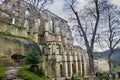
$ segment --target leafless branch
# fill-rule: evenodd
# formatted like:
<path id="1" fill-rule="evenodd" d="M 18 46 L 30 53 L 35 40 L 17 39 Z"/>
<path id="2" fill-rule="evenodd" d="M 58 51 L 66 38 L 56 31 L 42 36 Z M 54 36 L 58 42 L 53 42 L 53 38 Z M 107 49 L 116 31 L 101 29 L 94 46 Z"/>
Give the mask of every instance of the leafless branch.
<path id="1" fill-rule="evenodd" d="M 113 46 L 113 50 L 115 48 L 120 41 L 120 40 L 119 38 Z"/>

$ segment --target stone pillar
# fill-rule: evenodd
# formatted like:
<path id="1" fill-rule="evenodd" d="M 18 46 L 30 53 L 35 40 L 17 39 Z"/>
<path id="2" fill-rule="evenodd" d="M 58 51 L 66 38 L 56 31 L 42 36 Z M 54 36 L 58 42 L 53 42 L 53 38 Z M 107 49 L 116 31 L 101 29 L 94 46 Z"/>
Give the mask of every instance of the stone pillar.
<path id="1" fill-rule="evenodd" d="M 73 74 L 73 70 L 72 66 L 73 62 L 71 60 L 70 62 L 70 76 L 74 75 Z"/>
<path id="2" fill-rule="evenodd" d="M 84 75 L 85 74 L 85 70 L 84 63 L 83 55 L 81 55 L 82 67 L 82 75 Z"/>
<path id="3" fill-rule="evenodd" d="M 87 63 L 84 57 L 84 75 L 87 75 L 87 68 L 86 70 L 87 67 L 86 63 L 87 65 Z"/>
<path id="4" fill-rule="evenodd" d="M 72 56 L 68 55 L 68 76 L 72 76 L 73 72 L 72 71 L 72 62 L 71 57 Z"/>
<path id="5" fill-rule="evenodd" d="M 48 32 L 50 28 L 49 23 L 47 22 L 45 22 L 45 31 Z"/>
<path id="6" fill-rule="evenodd" d="M 76 54 L 74 59 L 75 63 L 74 61 L 75 65 L 75 70 L 76 68 L 75 72 L 76 70 L 75 74 L 78 74 L 78 60 Z"/>
<path id="7" fill-rule="evenodd" d="M 82 65 L 81 56 L 82 55 L 78 54 L 78 74 L 82 75 Z"/>
<path id="8" fill-rule="evenodd" d="M 87 62 L 88 64 L 87 59 L 87 54 L 84 54 L 82 57 L 84 65 L 84 75 L 87 75 Z"/>
<path id="9" fill-rule="evenodd" d="M 73 57 L 73 66 L 72 64 L 73 68 L 73 74 L 78 74 L 78 61 L 77 57 L 76 52 L 74 52 Z"/>
<path id="10" fill-rule="evenodd" d="M 38 33 L 36 31 L 33 35 L 34 40 L 38 43 Z"/>
<path id="11" fill-rule="evenodd" d="M 63 55 L 63 73 L 64 77 L 68 77 L 68 69 L 67 60 L 67 56 L 65 55 Z"/>
<path id="12" fill-rule="evenodd" d="M 54 76 L 56 77 L 60 77 L 60 65 L 61 64 L 57 63 L 55 65 L 55 72 Z"/>
<path id="13" fill-rule="evenodd" d="M 83 55 L 80 55 L 80 62 L 81 72 L 81 76 L 83 72 L 83 66 L 81 56 Z"/>
<path id="14" fill-rule="evenodd" d="M 38 26 L 40 25 L 40 21 L 39 23 L 40 19 L 36 19 L 35 22 L 33 30 L 33 38 L 34 38 L 37 43 L 38 41 Z"/>
<path id="15" fill-rule="evenodd" d="M 72 64 L 69 60 L 68 65 L 68 76 L 72 76 Z"/>
<path id="16" fill-rule="evenodd" d="M 60 28 L 58 27 L 56 27 L 56 33 L 57 31 L 56 35 L 57 33 L 56 39 L 57 41 L 61 41 L 61 37 Z"/>

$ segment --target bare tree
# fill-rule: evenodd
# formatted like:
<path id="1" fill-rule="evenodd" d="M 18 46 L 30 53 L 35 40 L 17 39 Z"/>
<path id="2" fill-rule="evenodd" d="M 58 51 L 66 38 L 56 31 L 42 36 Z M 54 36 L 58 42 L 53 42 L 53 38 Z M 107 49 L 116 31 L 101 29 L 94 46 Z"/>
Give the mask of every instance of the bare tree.
<path id="1" fill-rule="evenodd" d="M 99 8 L 100 4 L 99 6 L 99 0 L 91 0 L 92 2 L 93 3 L 89 3 L 92 4 L 91 8 L 89 4 L 89 6 L 89 8 L 86 8 L 85 11 L 82 16 L 78 15 L 82 12 L 78 12 L 80 11 L 76 10 L 76 6 L 78 6 L 77 4 L 77 0 L 65 0 L 66 5 L 64 6 L 66 6 L 70 9 L 71 9 L 75 17 L 71 19 L 73 19 L 76 20 L 78 29 L 81 36 L 81 33 L 84 40 L 86 48 L 89 58 L 89 74 L 95 73 L 94 72 L 94 67 L 93 52 L 95 40 L 96 35 L 99 21 L 100 16 L 100 12 Z M 92 29 L 90 35 L 92 36 L 88 38 L 88 36 L 86 36 L 90 33 L 87 34 L 88 28 L 91 27 Z M 90 23 L 92 20 L 92 26 Z M 89 18 L 86 17 L 90 16 L 89 17 Z M 85 25 L 83 23 L 84 21 Z M 86 18 L 88 19 L 83 19 Z M 89 21 L 89 25 L 88 23 Z M 92 19 L 89 19 L 90 18 Z"/>
<path id="2" fill-rule="evenodd" d="M 110 72 L 112 71 L 112 56 L 116 47 L 119 45 L 120 45 L 120 13 L 119 15 L 120 11 L 117 6 L 113 5 L 115 4 L 110 4 L 107 0 L 106 1 L 104 4 L 104 10 L 103 14 L 105 23 L 103 24 L 106 26 L 103 32 L 102 31 L 102 35 L 103 37 L 101 39 L 103 42 L 104 40 L 109 50 L 108 60 Z"/>
<path id="3" fill-rule="evenodd" d="M 49 4 L 53 3 L 53 0 L 23 0 L 26 2 L 30 4 L 32 8 L 33 7 L 36 8 L 40 11 L 40 10 L 44 9 L 45 6 Z"/>

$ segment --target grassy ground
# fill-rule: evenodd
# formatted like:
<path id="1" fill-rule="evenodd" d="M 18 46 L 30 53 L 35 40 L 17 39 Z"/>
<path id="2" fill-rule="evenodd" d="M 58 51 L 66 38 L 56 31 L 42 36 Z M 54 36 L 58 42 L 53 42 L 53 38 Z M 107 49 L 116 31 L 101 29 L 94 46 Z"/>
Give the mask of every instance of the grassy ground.
<path id="1" fill-rule="evenodd" d="M 28 68 L 30 66 L 22 66 L 20 69 L 19 73 L 18 71 L 18 77 L 23 78 L 25 79 L 23 80 L 53 80 L 47 76 L 44 76 L 40 77 L 34 73 L 29 71 Z M 5 72 L 7 67 L 1 66 L 0 67 L 0 80 L 6 80 L 5 77 Z"/>
<path id="2" fill-rule="evenodd" d="M 32 72 L 31 73 L 28 69 L 29 66 L 22 66 L 19 72 L 18 71 L 18 76 L 22 78 L 25 78 L 25 80 L 52 80 L 50 78 L 46 76 L 40 77 Z"/>
<path id="3" fill-rule="evenodd" d="M 2 80 L 5 80 L 5 72 L 7 67 L 4 67 L 4 66 L 0 66 L 0 78 L 2 78 Z M 1 79 L 0 79 L 1 80 Z"/>
<path id="4" fill-rule="evenodd" d="M 94 80 L 100 80 L 100 78 L 94 78 Z M 116 80 L 120 80 L 120 79 L 116 78 L 115 79 Z M 109 80 L 113 80 L 114 79 L 109 79 Z"/>
<path id="5" fill-rule="evenodd" d="M 1 66 L 0 69 L 0 76 L 4 76 L 5 75 L 5 71 L 7 67 L 5 67 Z"/>
<path id="6" fill-rule="evenodd" d="M 83 77 L 79 75 L 75 75 L 72 77 L 76 80 L 83 80 Z"/>

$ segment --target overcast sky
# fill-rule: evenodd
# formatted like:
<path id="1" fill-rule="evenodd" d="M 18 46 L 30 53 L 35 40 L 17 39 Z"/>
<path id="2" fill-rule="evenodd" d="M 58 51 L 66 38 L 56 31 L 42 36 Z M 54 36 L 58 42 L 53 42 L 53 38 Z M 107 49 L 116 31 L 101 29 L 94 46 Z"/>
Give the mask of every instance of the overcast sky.
<path id="1" fill-rule="evenodd" d="M 47 9 L 48 9 L 52 12 L 58 15 L 63 18 L 67 17 L 66 16 L 63 10 L 63 1 L 65 0 L 54 0 L 54 3 L 53 4 L 48 6 Z M 83 0 L 80 0 L 81 6 L 86 4 L 87 3 Z"/>
<path id="2" fill-rule="evenodd" d="M 52 12 L 53 12 L 63 18 L 65 18 L 65 14 L 63 10 L 62 11 L 63 7 L 63 1 L 65 0 L 54 0 L 54 3 L 53 4 L 48 6 L 48 9 Z M 111 0 L 111 2 L 119 6 L 120 6 L 120 0 Z M 79 0 L 80 2 L 80 6 L 81 4 L 80 8 L 81 7 L 86 4 L 87 4 L 86 1 L 87 0 Z"/>

